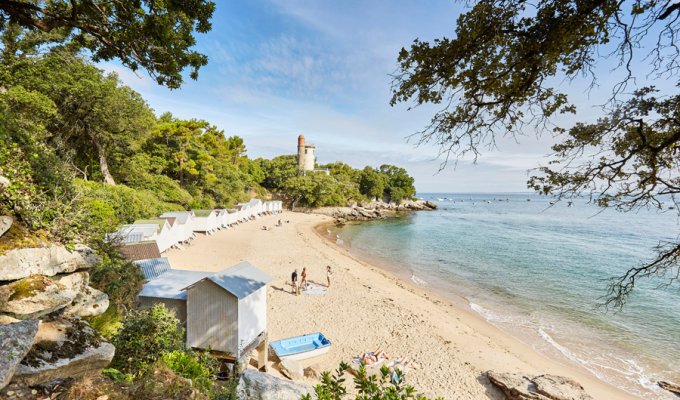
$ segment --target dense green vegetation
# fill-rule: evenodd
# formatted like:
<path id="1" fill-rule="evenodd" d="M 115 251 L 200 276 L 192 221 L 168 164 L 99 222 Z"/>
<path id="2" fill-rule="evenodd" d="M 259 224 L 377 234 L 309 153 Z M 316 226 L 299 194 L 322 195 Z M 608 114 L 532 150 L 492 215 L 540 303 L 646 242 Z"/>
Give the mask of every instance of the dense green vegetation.
<path id="1" fill-rule="evenodd" d="M 224 132 L 208 122 L 200 120 L 183 120 L 166 113 L 158 116 L 136 92 L 121 84 L 115 74 L 106 74 L 82 58 L 74 47 L 53 45 L 53 36 L 24 30 L 18 25 L 6 23 L 1 31 L 0 92 L 0 174 L 11 180 L 11 186 L 1 193 L 0 212 L 14 215 L 33 231 L 43 231 L 54 239 L 66 242 L 83 241 L 92 244 L 121 224 L 158 215 L 167 210 L 228 208 L 255 195 L 264 196 L 271 191 L 299 206 L 345 205 L 373 198 L 382 198 L 398 201 L 414 195 L 413 179 L 401 168 L 388 166 L 360 171 L 341 163 L 327 165 L 332 174 L 312 173 L 300 177 L 294 156 L 282 156 L 269 160 L 248 158 L 243 140 L 236 136 L 226 137 Z"/>
<path id="2" fill-rule="evenodd" d="M 280 194 L 284 197 L 293 205 L 313 207 L 330 206 L 342 206 L 374 199 L 398 202 L 411 198 L 415 195 L 414 179 L 410 177 L 405 169 L 390 165 L 383 165 L 377 169 L 367 166 L 362 170 L 355 169 L 348 165 L 341 162 L 318 166 L 322 169 L 329 169 L 329 174 L 322 172 L 309 172 L 303 175 L 298 174 L 296 155 L 278 156 L 271 160 L 261 159 L 256 160 L 264 174 L 262 185 L 269 190 Z"/>

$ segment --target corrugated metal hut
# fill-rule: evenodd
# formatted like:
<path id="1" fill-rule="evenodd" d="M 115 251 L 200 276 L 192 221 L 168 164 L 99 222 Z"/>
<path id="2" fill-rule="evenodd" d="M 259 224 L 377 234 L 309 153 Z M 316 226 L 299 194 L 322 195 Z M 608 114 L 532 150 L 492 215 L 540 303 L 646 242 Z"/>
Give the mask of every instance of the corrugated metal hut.
<path id="1" fill-rule="evenodd" d="M 238 222 L 238 211 L 236 210 L 229 210 L 227 214 L 226 213 L 225 221 L 228 227 Z"/>
<path id="2" fill-rule="evenodd" d="M 119 250 L 122 256 L 127 259 L 132 261 L 146 259 L 161 258 L 157 243 L 154 241 L 143 241 L 145 242 L 130 243 L 126 243 L 119 247 Z"/>
<path id="3" fill-rule="evenodd" d="M 182 289 L 212 274 L 212 272 L 176 270 L 171 269 L 148 281 L 138 295 L 138 300 L 142 308 L 151 307 L 155 304 L 162 303 L 170 310 L 171 310 L 183 325 L 187 320 L 187 292 Z"/>
<path id="4" fill-rule="evenodd" d="M 140 269 L 146 280 L 150 280 L 154 279 L 167 272 L 171 270 L 171 267 L 168 259 L 164 257 L 157 257 L 159 258 L 154 258 L 138 260 L 134 262 Z"/>
<path id="5" fill-rule="evenodd" d="M 239 360 L 246 352 L 261 342 L 266 335 L 267 321 L 267 283 L 271 281 L 271 277 L 248 262 L 242 262 L 223 271 L 207 276 L 185 288 L 187 299 L 187 345 L 194 348 L 207 349 L 229 354 Z"/>

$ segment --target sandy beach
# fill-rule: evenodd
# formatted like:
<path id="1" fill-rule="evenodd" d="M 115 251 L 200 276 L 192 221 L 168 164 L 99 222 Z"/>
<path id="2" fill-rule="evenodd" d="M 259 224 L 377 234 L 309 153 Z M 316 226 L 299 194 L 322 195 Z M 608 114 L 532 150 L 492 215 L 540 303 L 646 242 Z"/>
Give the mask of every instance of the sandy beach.
<path id="1" fill-rule="evenodd" d="M 449 399 L 503 399 L 502 394 L 490 386 L 483 374 L 487 369 L 502 372 L 521 372 L 532 376 L 547 373 L 570 377 L 582 384 L 590 395 L 597 399 L 638 399 L 599 380 L 584 370 L 563 364 L 539 354 L 529 346 L 502 332 L 465 307 L 453 304 L 408 282 L 403 281 L 374 266 L 353 257 L 346 249 L 336 246 L 320 236 L 313 228 L 332 219 L 318 215 L 286 212 L 282 215 L 265 217 L 207 236 L 201 235 L 183 250 L 171 250 L 165 254 L 175 269 L 219 271 L 245 259 L 273 276 L 268 295 L 268 339 L 273 340 L 321 331 L 333 342 L 331 351 L 323 356 L 303 361 L 304 366 L 316 364 L 324 370 L 334 370 L 341 361 L 349 362 L 359 354 L 381 348 L 392 358 L 407 358 L 415 361 L 421 368 L 409 370 L 406 380 L 424 395 Z M 308 281 L 326 286 L 325 268 L 329 264 L 334 272 L 331 286 L 324 296 L 291 294 L 289 282 L 291 271 L 308 267 Z M 269 370 L 276 374 L 275 360 L 271 357 Z M 275 227 L 277 219 L 290 220 L 281 227 Z M 266 231 L 261 229 L 263 225 L 273 228 Z"/>

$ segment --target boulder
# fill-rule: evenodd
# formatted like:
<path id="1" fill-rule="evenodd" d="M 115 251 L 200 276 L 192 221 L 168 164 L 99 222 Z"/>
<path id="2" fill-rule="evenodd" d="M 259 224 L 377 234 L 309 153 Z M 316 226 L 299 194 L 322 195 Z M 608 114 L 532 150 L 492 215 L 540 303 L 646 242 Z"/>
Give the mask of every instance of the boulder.
<path id="1" fill-rule="evenodd" d="M 268 374 L 248 369 L 241 374 L 237 391 L 238 399 L 261 400 L 299 400 L 303 395 L 310 394 L 314 400 L 316 397 L 314 390 L 311 386 L 293 382 L 272 376 Z"/>
<path id="2" fill-rule="evenodd" d="M 582 386 L 574 380 L 564 377 L 548 374 L 533 377 L 532 381 L 536 387 L 536 391 L 550 399 L 557 400 L 592 400 L 592 397 L 587 394 Z"/>
<path id="3" fill-rule="evenodd" d="M 297 361 L 284 359 L 280 361 L 279 366 L 281 371 L 283 375 L 293 380 L 301 380 L 304 376 L 304 372 L 303 368 Z"/>
<path id="4" fill-rule="evenodd" d="M 658 385 L 663 389 L 671 392 L 677 395 L 680 395 L 680 385 L 673 383 L 665 381 L 658 381 Z"/>
<path id="5" fill-rule="evenodd" d="M 72 251 L 61 245 L 52 245 L 48 247 L 36 248 L 26 248 L 10 250 L 0 257 L 0 281 L 18 280 L 33 275 L 38 275 L 53 276 L 59 274 L 72 272 L 84 269 L 88 269 L 98 264 L 100 260 L 93 250 L 86 246 L 80 245 L 76 245 L 74 250 Z"/>
<path id="6" fill-rule="evenodd" d="M 35 275 L 11 283 L 0 287 L 0 311 L 22 320 L 39 318 L 65 307 L 74 300 L 77 294 L 74 290 L 69 290 L 62 284 L 48 277 L 39 275 Z"/>
<path id="7" fill-rule="evenodd" d="M 71 304 L 67 306 L 64 312 L 64 315 L 82 317 L 91 317 L 99 315 L 105 312 L 109 306 L 109 300 L 107 294 L 88 286 L 86 286 L 76 297 Z"/>
<path id="8" fill-rule="evenodd" d="M 22 320 L 17 319 L 7 315 L 0 314 L 0 325 L 5 325 L 13 323 L 19 322 Z"/>
<path id="9" fill-rule="evenodd" d="M 79 378 L 85 376 L 98 374 L 102 369 L 107 367 L 113 358 L 115 351 L 115 347 L 111 344 L 107 342 L 103 342 L 95 347 L 89 347 L 83 350 L 83 352 L 70 358 L 64 358 L 37 366 L 31 366 L 20 364 L 14 376 L 13 381 L 20 384 L 28 386 L 33 386 L 45 382 L 67 378 Z"/>
<path id="10" fill-rule="evenodd" d="M 489 370 L 486 374 L 490 382 L 502 390 L 508 400 L 592 400 L 592 397 L 587 394 L 582 386 L 576 382 L 568 378 L 552 375 L 540 375 L 532 378 L 520 373 L 500 373 Z"/>
<path id="11" fill-rule="evenodd" d="M 13 217 L 9 216 L 0 216 L 0 237 L 6 233 L 12 225 L 14 220 Z"/>
<path id="12" fill-rule="evenodd" d="M 10 180 L 3 176 L 0 176 L 0 190 L 3 190 L 9 187 L 10 185 Z"/>
<path id="13" fill-rule="evenodd" d="M 4 388 L 12 379 L 19 364 L 33 346 L 35 337 L 39 326 L 39 321 L 34 320 L 24 321 L 0 326 L 0 389 Z"/>

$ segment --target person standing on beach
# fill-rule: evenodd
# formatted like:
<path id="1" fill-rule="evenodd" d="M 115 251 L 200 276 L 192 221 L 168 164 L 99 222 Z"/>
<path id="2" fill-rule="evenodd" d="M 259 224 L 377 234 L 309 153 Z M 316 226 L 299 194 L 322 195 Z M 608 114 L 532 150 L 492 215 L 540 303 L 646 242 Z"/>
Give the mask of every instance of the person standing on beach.
<path id="1" fill-rule="evenodd" d="M 331 284 L 331 279 L 332 273 L 331 266 L 329 265 L 327 265 L 326 273 L 327 277 L 327 287 L 330 288 Z"/>
<path id="2" fill-rule="evenodd" d="M 303 267 L 303 269 L 301 273 L 301 278 L 300 287 L 302 290 L 306 290 L 307 288 L 308 283 L 307 280 L 307 276 L 306 267 Z"/>
<path id="3" fill-rule="evenodd" d="M 294 291 L 291 293 L 298 295 L 299 293 L 299 288 L 297 284 L 298 275 L 297 270 L 298 269 L 295 269 L 291 276 L 292 291 Z"/>

